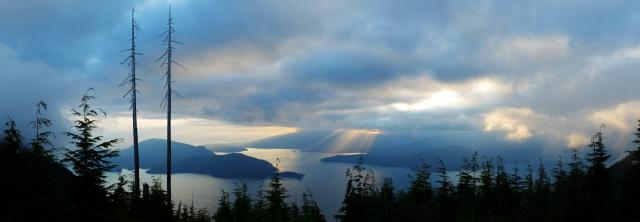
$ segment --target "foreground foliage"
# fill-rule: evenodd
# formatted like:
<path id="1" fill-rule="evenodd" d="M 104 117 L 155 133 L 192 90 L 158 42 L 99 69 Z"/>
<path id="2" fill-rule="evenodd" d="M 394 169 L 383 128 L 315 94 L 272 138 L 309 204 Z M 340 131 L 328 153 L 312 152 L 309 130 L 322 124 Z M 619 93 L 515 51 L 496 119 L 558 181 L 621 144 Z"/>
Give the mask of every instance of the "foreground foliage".
<path id="1" fill-rule="evenodd" d="M 335 218 L 340 221 L 512 221 L 640 221 L 640 207 L 638 203 L 640 183 L 640 123 L 635 134 L 637 138 L 634 142 L 639 147 L 629 152 L 629 156 L 608 168 L 606 164 L 610 157 L 603 142 L 602 128 L 592 138 L 587 150 L 585 161 L 581 157 L 579 150 L 575 150 L 567 167 L 560 157 L 550 176 L 541 159 L 536 170 L 528 162 L 524 168 L 516 163 L 509 173 L 499 155 L 495 160 L 475 153 L 470 157 L 463 159 L 463 164 L 457 175 L 458 183 L 454 185 L 442 161 L 438 160 L 436 188 L 431 187 L 429 166 L 425 162 L 416 168 L 408 190 L 395 190 L 391 179 L 387 178 L 381 183 L 375 183 L 374 172 L 365 168 L 362 164 L 362 160 L 346 173 L 348 179 L 343 205 Z"/>

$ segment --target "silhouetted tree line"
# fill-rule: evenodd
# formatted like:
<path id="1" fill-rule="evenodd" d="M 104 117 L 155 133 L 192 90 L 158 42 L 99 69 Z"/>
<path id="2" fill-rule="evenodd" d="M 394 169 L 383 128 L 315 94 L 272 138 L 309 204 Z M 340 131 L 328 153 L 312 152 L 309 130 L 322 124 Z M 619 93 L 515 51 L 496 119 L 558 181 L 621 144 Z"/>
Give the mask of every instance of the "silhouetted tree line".
<path id="1" fill-rule="evenodd" d="M 625 159 L 608 168 L 605 164 L 610 157 L 603 142 L 602 129 L 593 136 L 587 148 L 586 158 L 582 158 L 580 150 L 574 149 L 567 165 L 559 158 L 556 165 L 549 171 L 541 159 L 534 171 L 532 164 L 527 163 L 523 166 L 516 163 L 512 170 L 507 170 L 501 157 L 494 159 L 474 153 L 470 158 L 463 158 L 463 163 L 457 175 L 457 182 L 452 181 L 442 160 L 438 159 L 436 171 L 437 179 L 435 189 L 430 182 L 430 166 L 423 161 L 415 170 L 408 190 L 396 190 L 390 178 L 385 178 L 380 184 L 375 181 L 374 172 L 364 167 L 361 159 L 353 168 L 347 170 L 346 175 L 348 180 L 343 204 L 335 218 L 340 221 L 480 221 L 640 221 L 640 120 L 635 134 L 636 138 L 633 142 L 638 145 Z"/>
<path id="2" fill-rule="evenodd" d="M 281 173 L 277 170 L 271 178 L 265 189 L 262 184 L 254 201 L 247 193 L 248 189 L 247 184 L 236 182 L 236 186 L 232 192 L 233 198 L 232 202 L 229 193 L 222 190 L 222 194 L 218 202 L 218 208 L 213 217 L 216 222 L 241 222 L 258 221 L 269 222 L 273 221 L 294 222 L 321 222 L 326 221 L 313 197 L 312 193 L 308 190 L 300 196 L 302 199 L 300 207 L 297 203 L 286 203 L 285 199 L 288 197 L 287 190 L 283 187 Z"/>
<path id="3" fill-rule="evenodd" d="M 72 148 L 55 148 L 49 138 L 56 135 L 48 129 L 54 124 L 44 116 L 47 108 L 46 103 L 40 101 L 36 106 L 35 120 L 28 124 L 35 130 L 35 135 L 29 144 L 25 144 L 24 139 L 15 122 L 10 117 L 5 124 L 4 137 L 0 145 L 0 221 L 210 221 L 211 217 L 204 208 L 195 212 L 192 205 L 188 211 L 180 205 L 174 211 L 174 206 L 166 201 L 168 197 L 159 180 L 155 178 L 151 185 L 143 184 L 142 197 L 136 196 L 133 182 L 120 175 L 118 182 L 112 185 L 107 185 L 105 180 L 107 172 L 115 166 L 108 160 L 119 153 L 111 148 L 122 139 L 105 140 L 102 136 L 93 135 L 100 121 L 99 116 L 106 116 L 105 112 L 98 108 L 93 108 L 89 103 L 95 98 L 89 94 L 90 88 L 81 99 L 79 106 L 70 111 L 74 117 L 72 130 L 62 133 L 69 138 Z M 54 151 L 61 151 L 59 160 Z"/>
<path id="4" fill-rule="evenodd" d="M 634 142 L 637 146 L 621 161 L 607 168 L 610 157 L 604 143 L 602 129 L 594 134 L 584 154 L 575 148 L 567 164 L 560 158 L 550 171 L 541 159 L 537 166 L 516 164 L 508 170 L 501 157 L 489 158 L 476 153 L 463 159 L 463 163 L 455 178 L 451 178 L 442 160 L 438 160 L 435 172 L 437 179 L 434 187 L 431 182 L 431 168 L 424 160 L 410 177 L 411 183 L 407 190 L 397 190 L 389 177 L 376 183 L 374 172 L 364 167 L 362 160 L 346 172 L 347 181 L 344 200 L 336 219 L 342 221 L 612 221 L 638 221 L 640 217 L 640 125 L 639 120 Z M 80 99 L 80 105 L 70 112 L 75 118 L 70 132 L 64 132 L 73 148 L 59 148 L 54 146 L 49 138 L 56 135 L 48 129 L 54 124 L 45 117 L 47 106 L 43 101 L 36 105 L 34 120 L 28 124 L 36 131 L 28 145 L 11 117 L 5 124 L 4 137 L 0 146 L 0 221 L 212 221 L 326 221 L 309 190 L 301 196 L 302 202 L 287 203 L 288 196 L 279 171 L 258 192 L 255 199 L 250 198 L 246 184 L 239 182 L 231 193 L 223 191 L 215 215 L 209 215 L 206 209 L 199 209 L 180 203 L 176 206 L 166 201 L 169 197 L 157 178 L 150 184 L 142 184 L 142 196 L 137 196 L 134 188 L 135 184 L 122 175 L 115 184 L 107 186 L 105 173 L 115 166 L 107 159 L 119 154 L 110 148 L 122 139 L 107 139 L 94 135 L 100 116 L 106 116 L 105 112 L 89 104 L 95 98 L 88 92 Z"/>

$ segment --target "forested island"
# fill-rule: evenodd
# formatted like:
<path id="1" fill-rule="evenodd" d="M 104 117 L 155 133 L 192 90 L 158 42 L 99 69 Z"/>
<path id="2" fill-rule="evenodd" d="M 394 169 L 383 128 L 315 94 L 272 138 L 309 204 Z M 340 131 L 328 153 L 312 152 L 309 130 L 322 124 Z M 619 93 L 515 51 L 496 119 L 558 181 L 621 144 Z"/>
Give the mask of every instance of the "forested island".
<path id="1" fill-rule="evenodd" d="M 241 179 L 251 179 L 256 180 L 269 178 L 275 173 L 276 169 L 273 165 L 266 161 L 255 158 L 238 153 L 233 153 L 218 155 L 203 146 L 194 146 L 184 143 L 173 141 L 173 173 L 189 173 L 204 174 L 220 178 Z M 141 158 L 140 167 L 144 169 L 148 169 L 147 173 L 156 174 L 166 174 L 166 150 L 165 148 L 166 140 L 158 139 L 150 139 L 140 142 L 140 154 Z M 110 160 L 117 166 L 112 170 L 117 171 L 124 169 L 133 170 L 133 148 L 129 147 L 119 151 L 120 155 Z M 281 175 L 286 178 L 302 179 L 305 175 L 294 172 L 281 172 Z"/>

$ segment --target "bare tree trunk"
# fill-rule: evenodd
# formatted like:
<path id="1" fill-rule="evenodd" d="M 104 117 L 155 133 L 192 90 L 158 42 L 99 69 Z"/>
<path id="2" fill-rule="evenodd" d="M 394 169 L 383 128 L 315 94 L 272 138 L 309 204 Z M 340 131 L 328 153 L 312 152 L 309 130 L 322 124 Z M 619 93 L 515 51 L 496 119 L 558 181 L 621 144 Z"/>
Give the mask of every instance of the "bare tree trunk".
<path id="1" fill-rule="evenodd" d="M 172 188 L 171 180 L 172 164 L 172 150 L 171 127 L 172 97 L 173 93 L 177 93 L 172 88 L 172 64 L 181 65 L 172 60 L 173 43 L 181 43 L 173 40 L 173 35 L 174 31 L 172 19 L 171 14 L 171 7 L 170 5 L 169 13 L 169 17 L 167 25 L 167 29 L 165 32 L 165 38 L 163 42 L 167 45 L 166 50 L 162 56 L 155 61 L 159 61 L 166 58 L 166 61 L 162 64 L 167 66 L 165 75 L 166 81 L 165 86 L 166 90 L 167 90 L 162 104 L 166 106 L 167 112 L 167 165 L 166 175 L 167 177 L 167 203 L 172 204 L 171 196 Z"/>
<path id="2" fill-rule="evenodd" d="M 133 133 L 134 155 L 134 188 L 133 186 L 134 200 L 139 199 L 140 195 L 140 175 L 139 171 L 140 167 L 139 156 L 138 133 L 137 120 L 137 100 L 136 77 L 136 52 L 135 50 L 136 46 L 135 41 L 136 35 L 135 30 L 136 32 L 137 25 L 134 19 L 134 12 L 136 11 L 132 8 L 132 23 L 131 34 L 132 36 L 131 41 L 132 69 L 132 79 L 131 83 L 132 91 L 132 121 Z"/>
<path id="3" fill-rule="evenodd" d="M 129 73 L 125 79 L 120 85 L 121 87 L 128 84 L 130 88 L 124 96 L 131 95 L 130 104 L 130 110 L 132 110 L 132 126 L 133 136 L 134 158 L 134 185 L 133 189 L 134 197 L 134 201 L 137 201 L 140 197 L 140 179 L 139 170 L 140 166 L 139 161 L 138 130 L 137 123 L 137 93 L 136 82 L 137 84 L 136 67 L 137 63 L 136 60 L 136 56 L 141 54 L 136 52 L 136 44 L 135 39 L 137 38 L 136 34 L 139 29 L 134 17 L 135 13 L 135 9 L 132 9 L 131 16 L 131 48 L 129 48 L 130 54 L 122 63 L 128 62 L 130 69 Z"/>
<path id="4" fill-rule="evenodd" d="M 171 204 L 171 175 L 172 167 L 171 162 L 172 158 L 171 137 L 171 62 L 168 63 L 167 72 L 167 190 L 168 200 Z M 168 56 L 167 55 L 169 62 L 171 59 L 171 43 L 169 40 L 168 47 L 169 47 Z M 171 39 L 171 34 L 169 34 L 169 39 Z"/>

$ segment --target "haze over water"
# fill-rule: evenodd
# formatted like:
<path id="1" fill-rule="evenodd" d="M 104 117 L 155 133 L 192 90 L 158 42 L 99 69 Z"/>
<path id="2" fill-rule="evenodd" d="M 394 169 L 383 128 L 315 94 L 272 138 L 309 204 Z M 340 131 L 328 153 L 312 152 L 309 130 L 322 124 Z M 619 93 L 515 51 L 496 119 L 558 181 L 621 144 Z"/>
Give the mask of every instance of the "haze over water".
<path id="1" fill-rule="evenodd" d="M 336 153 L 303 152 L 295 149 L 258 149 L 250 148 L 242 154 L 269 161 L 273 165 L 277 164 L 281 171 L 291 171 L 306 174 L 302 180 L 284 179 L 283 184 L 288 191 L 289 201 L 300 201 L 302 193 L 307 189 L 311 190 L 325 217 L 330 221 L 340 208 L 344 194 L 346 183 L 345 171 L 352 166 L 352 164 L 320 162 L 322 158 L 334 155 Z M 260 180 L 241 180 L 217 178 L 208 175 L 196 174 L 173 174 L 173 199 L 175 203 L 191 204 L 193 194 L 193 202 L 196 208 L 207 208 L 210 212 L 217 207 L 217 203 L 223 189 L 227 192 L 232 192 L 235 181 L 244 181 L 249 187 L 249 193 L 254 198 L 261 183 L 267 183 L 270 179 Z M 364 166 L 374 171 L 376 176 L 376 182 L 382 182 L 384 177 L 392 178 L 397 189 L 407 188 L 409 181 L 408 174 L 412 172 L 408 168 L 368 166 Z M 144 171 L 141 175 L 141 180 L 146 183 L 150 183 L 153 177 L 160 177 L 165 188 L 166 177 L 162 174 L 149 174 Z M 107 179 L 108 184 L 116 183 L 118 174 L 110 172 Z M 131 174 L 130 170 L 123 170 L 123 174 Z"/>

